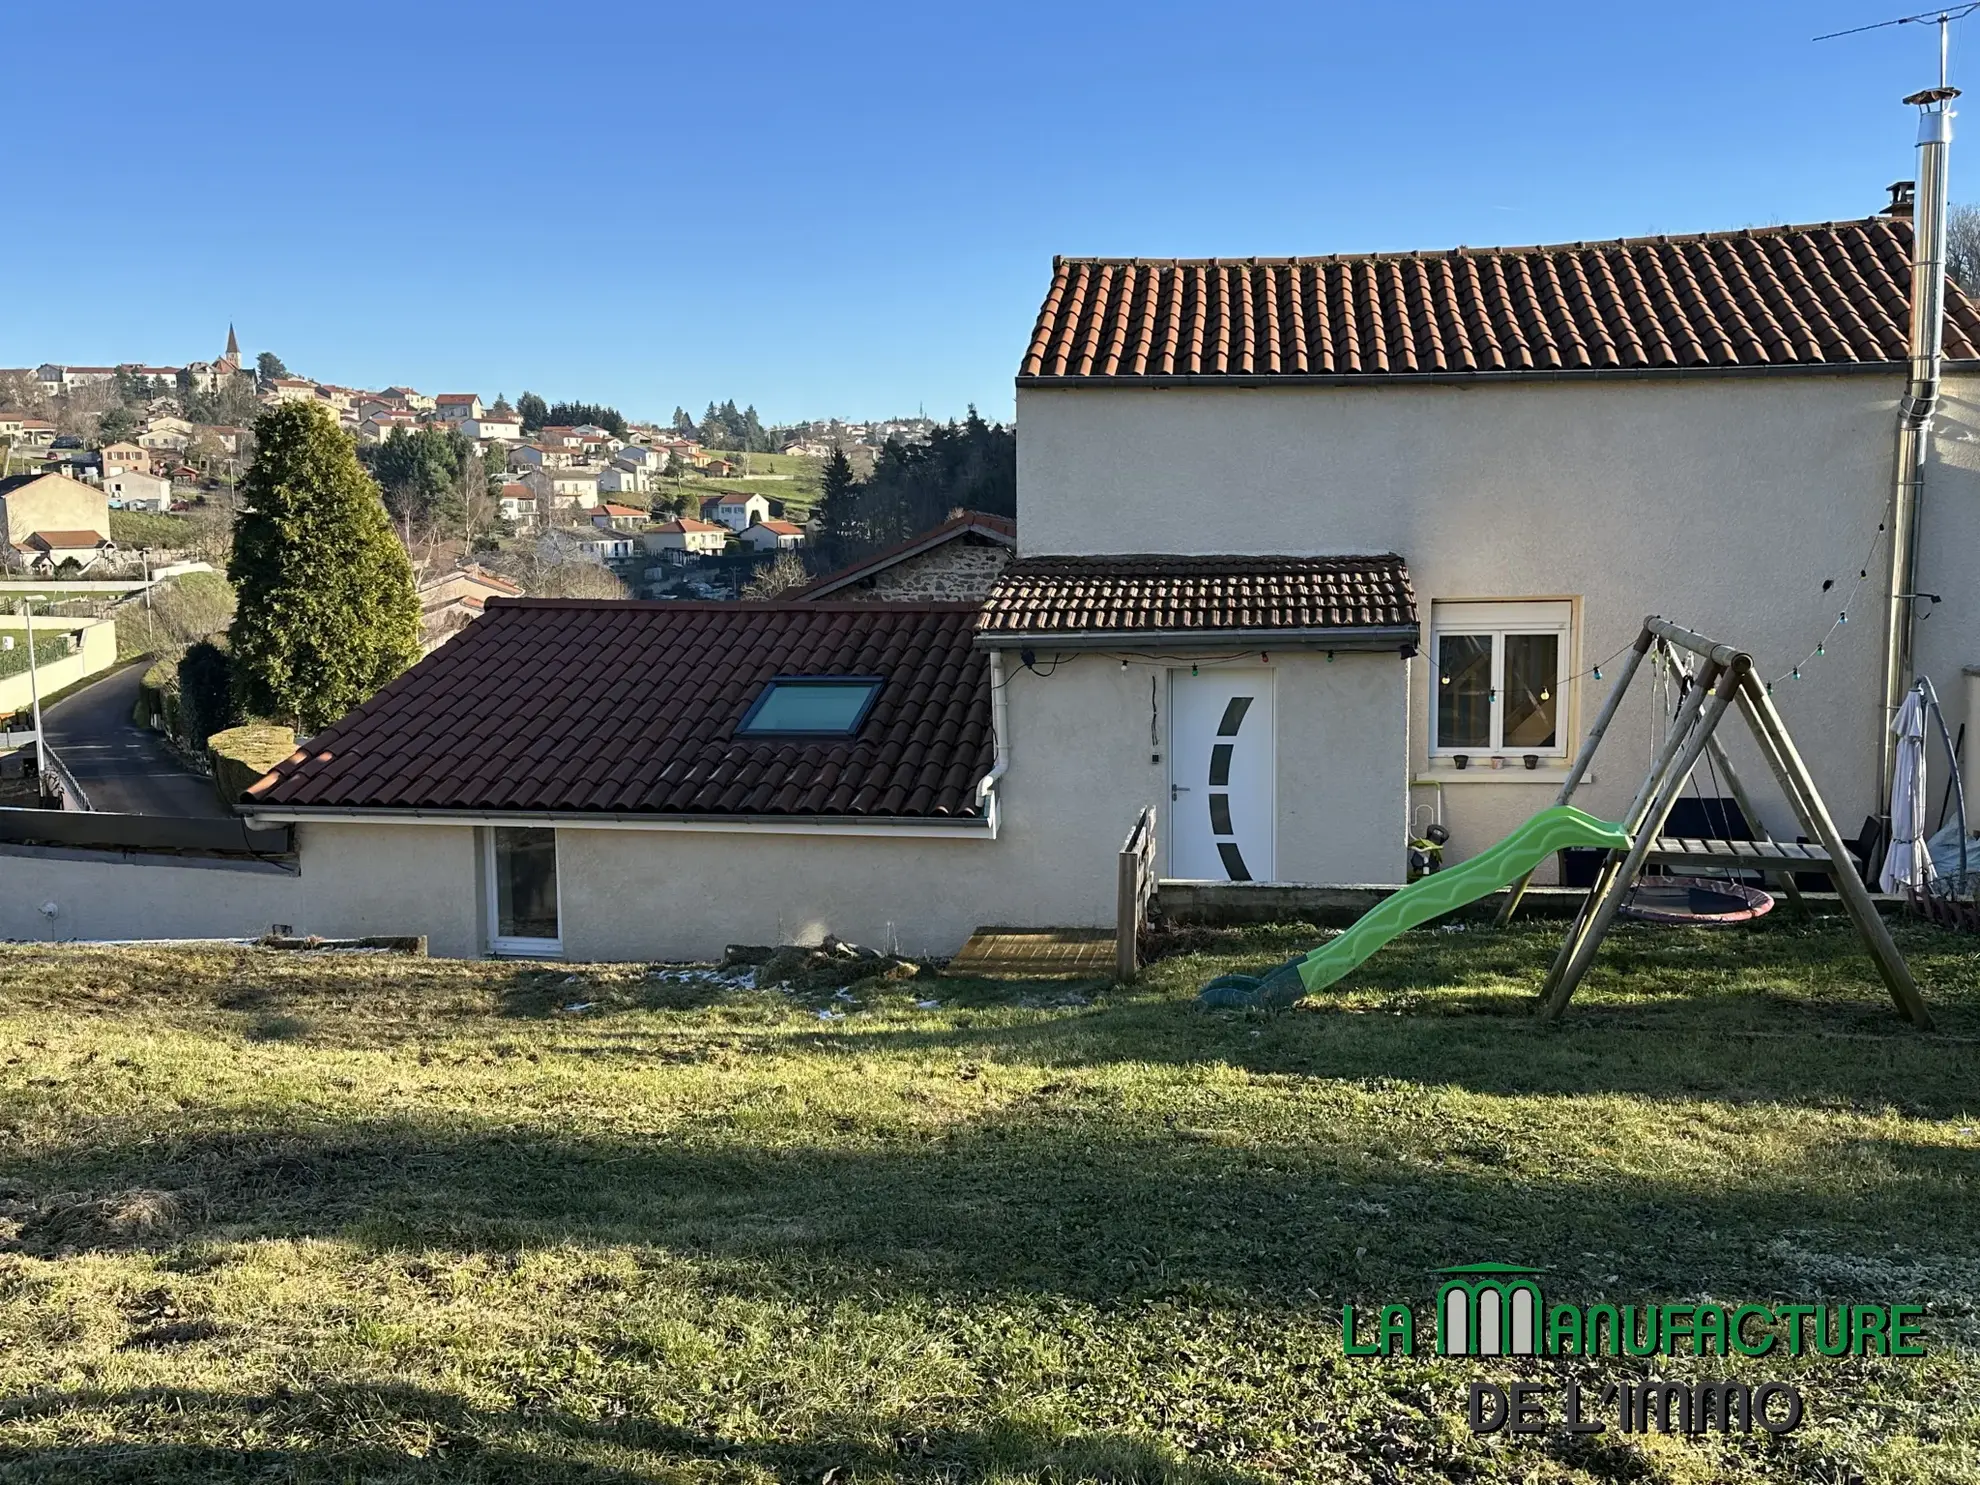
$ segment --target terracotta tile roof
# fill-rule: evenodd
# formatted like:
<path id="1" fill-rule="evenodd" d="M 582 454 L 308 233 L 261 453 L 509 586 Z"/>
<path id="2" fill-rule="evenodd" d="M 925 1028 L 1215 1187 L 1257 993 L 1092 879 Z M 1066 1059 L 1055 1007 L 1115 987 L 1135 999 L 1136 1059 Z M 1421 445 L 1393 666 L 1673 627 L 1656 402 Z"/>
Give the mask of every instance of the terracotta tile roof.
<path id="1" fill-rule="evenodd" d="M 1397 631 L 1417 627 L 1417 613 L 1411 577 L 1399 555 L 1325 557 L 1132 555 L 1020 557 L 1005 570 L 983 608 L 978 628 L 983 643 L 1003 644 L 1034 636 L 1048 639 L 1082 635 L 1126 641 L 1163 636 L 1214 638 L 1221 633 Z"/>
<path id="2" fill-rule="evenodd" d="M 92 530 L 40 530 L 29 533 L 27 542 L 44 550 L 64 550 L 91 549 L 107 544 L 107 538 Z"/>
<path id="3" fill-rule="evenodd" d="M 726 534 L 730 528 L 687 517 L 682 517 L 653 528 L 656 532 L 676 534 L 700 532 L 720 532 Z"/>
<path id="4" fill-rule="evenodd" d="M 757 525 L 778 535 L 803 535 L 803 528 L 787 521 L 775 519 L 759 521 Z"/>
<path id="5" fill-rule="evenodd" d="M 1899 363 L 1908 349 L 1911 223 L 1881 216 L 1857 221 L 1549 246 L 1300 258 L 1180 260 L 1059 259 L 1020 372 L 1020 382 L 1234 378 L 1543 375 L 1605 371 L 1662 371 Z M 1980 309 L 1950 282 L 1946 294 L 1945 356 L 1954 361 L 1980 357 Z"/>
<path id="6" fill-rule="evenodd" d="M 987 656 L 972 647 L 973 605 L 717 604 L 497 599 L 474 625 L 311 742 L 253 787 L 256 803 L 300 807 L 647 814 L 979 818 L 977 787 L 994 757 Z M 739 738 L 735 729 L 768 680 L 778 675 L 873 675 L 886 679 L 869 715 L 853 739 Z"/>
<path id="7" fill-rule="evenodd" d="M 478 400 L 478 394 L 438 394 L 434 400 L 437 405 L 466 405 Z"/>
<path id="8" fill-rule="evenodd" d="M 823 597 L 951 540 L 973 533 L 1008 547 L 1015 547 L 1016 527 L 1014 519 L 978 511 L 963 511 L 930 530 L 848 565 L 813 582 L 793 595 L 810 598 Z"/>
<path id="9" fill-rule="evenodd" d="M 606 502 L 592 509 L 589 514 L 623 517 L 644 517 L 649 513 L 646 509 L 626 506 L 614 503 Z"/>

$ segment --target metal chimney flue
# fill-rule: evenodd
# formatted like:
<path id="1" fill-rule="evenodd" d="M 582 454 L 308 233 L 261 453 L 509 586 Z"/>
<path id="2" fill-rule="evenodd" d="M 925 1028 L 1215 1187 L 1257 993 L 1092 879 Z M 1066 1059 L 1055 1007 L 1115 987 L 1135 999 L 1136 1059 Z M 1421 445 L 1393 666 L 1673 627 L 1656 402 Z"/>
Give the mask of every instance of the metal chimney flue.
<path id="1" fill-rule="evenodd" d="M 1890 576 L 1883 683 L 1878 813 L 1887 816 L 1895 774 L 1896 739 L 1889 727 L 1915 678 L 1916 579 L 1922 474 L 1940 391 L 1946 266 L 1949 154 L 1957 89 L 1944 83 L 1943 51 L 1941 86 L 1909 95 L 1904 102 L 1921 110 L 1917 143 L 1917 173 L 1912 205 L 1913 232 L 1907 386 L 1899 406 L 1890 522 Z"/>

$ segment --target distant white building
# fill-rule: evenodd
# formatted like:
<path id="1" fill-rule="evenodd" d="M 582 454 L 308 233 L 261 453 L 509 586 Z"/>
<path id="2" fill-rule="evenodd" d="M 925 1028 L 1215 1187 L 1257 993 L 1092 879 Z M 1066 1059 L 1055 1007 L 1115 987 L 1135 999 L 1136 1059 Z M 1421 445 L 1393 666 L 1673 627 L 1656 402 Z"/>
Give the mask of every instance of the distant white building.
<path id="1" fill-rule="evenodd" d="M 544 514 L 577 506 L 588 508 L 596 505 L 598 498 L 598 471 L 586 468 L 533 469 L 524 475 L 522 482 L 537 497 L 539 511 Z"/>
<path id="2" fill-rule="evenodd" d="M 652 490 L 652 477 L 646 469 L 615 460 L 612 464 L 606 466 L 599 471 L 598 486 L 601 492 L 625 494 L 647 494 Z"/>
<path id="3" fill-rule="evenodd" d="M 703 499 L 699 515 L 705 521 L 712 521 L 739 534 L 756 522 L 770 519 L 770 508 L 766 497 L 751 493 L 721 492 Z"/>
<path id="4" fill-rule="evenodd" d="M 171 506 L 171 484 L 169 479 L 131 469 L 105 473 L 102 483 L 111 509 L 168 512 Z"/>
<path id="5" fill-rule="evenodd" d="M 648 553 L 677 561 L 690 557 L 718 554 L 725 550 L 730 533 L 727 528 L 691 518 L 684 517 L 653 528 L 644 533 L 642 539 Z"/>
<path id="6" fill-rule="evenodd" d="M 739 534 L 742 542 L 758 551 L 794 550 L 804 545 L 805 535 L 801 528 L 787 521 L 772 519 L 754 523 Z"/>
<path id="7" fill-rule="evenodd" d="M 460 425 L 463 432 L 469 438 L 485 442 L 518 442 L 522 437 L 521 419 L 517 416 L 488 413 L 476 418 L 463 420 Z"/>
<path id="8" fill-rule="evenodd" d="M 484 415 L 484 409 L 477 394 L 441 394 L 433 399 L 433 410 L 440 421 L 456 425 L 481 419 Z"/>

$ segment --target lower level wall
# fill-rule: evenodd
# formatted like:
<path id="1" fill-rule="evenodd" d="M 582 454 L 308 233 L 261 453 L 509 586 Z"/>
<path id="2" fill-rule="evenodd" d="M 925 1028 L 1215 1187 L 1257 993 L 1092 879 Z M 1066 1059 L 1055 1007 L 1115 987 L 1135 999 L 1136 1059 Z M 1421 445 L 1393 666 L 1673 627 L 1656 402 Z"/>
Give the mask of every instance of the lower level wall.
<path id="1" fill-rule="evenodd" d="M 476 957 L 486 950 L 476 831 L 467 825 L 311 824 L 296 826 L 297 846 L 303 869 L 299 932 L 329 937 L 426 935 L 430 953 L 439 957 Z"/>
<path id="2" fill-rule="evenodd" d="M 261 936 L 279 923 L 302 927 L 303 903 L 301 880 L 293 871 L 258 862 L 140 856 L 42 847 L 0 846 L 0 940 L 243 938 Z"/>
<path id="3" fill-rule="evenodd" d="M 982 924 L 1053 921 L 1051 903 L 1012 872 L 1011 841 L 770 835 L 559 829 L 558 855 L 563 937 L 567 958 L 600 960 L 716 958 L 728 944 L 817 943 L 828 935 L 885 950 L 919 954 L 951 954 Z"/>

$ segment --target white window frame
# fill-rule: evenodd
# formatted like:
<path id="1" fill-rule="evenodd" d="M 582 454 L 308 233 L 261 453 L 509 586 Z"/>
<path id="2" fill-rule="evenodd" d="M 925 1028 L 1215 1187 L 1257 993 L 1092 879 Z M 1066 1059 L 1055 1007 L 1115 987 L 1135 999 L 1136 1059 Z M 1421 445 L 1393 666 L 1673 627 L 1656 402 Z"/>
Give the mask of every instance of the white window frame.
<path id="1" fill-rule="evenodd" d="M 1567 684 L 1574 672 L 1574 602 L 1569 599 L 1552 600 L 1492 600 L 1433 602 L 1429 657 L 1430 688 L 1427 730 L 1431 758 L 1448 759 L 1463 754 L 1473 758 L 1522 757 L 1529 753 L 1548 759 L 1564 759 L 1571 755 L 1572 716 Z M 1556 704 L 1556 743 L 1550 749 L 1519 746 L 1509 749 L 1503 741 L 1504 640 L 1506 635 L 1556 634 L 1558 638 L 1554 697 Z M 1444 636 L 1489 636 L 1493 639 L 1490 690 L 1489 737 L 1487 745 L 1445 745 L 1438 734 L 1441 641 Z"/>
<path id="2" fill-rule="evenodd" d="M 561 851 L 561 833 L 552 827 L 524 827 L 550 829 L 556 846 L 557 864 L 557 912 L 559 936 L 555 938 L 504 936 L 499 933 L 500 908 L 496 827 L 484 827 L 477 832 L 481 840 L 485 910 L 487 915 L 487 942 L 492 956 L 540 959 L 563 957 L 561 930 L 563 921 Z"/>

